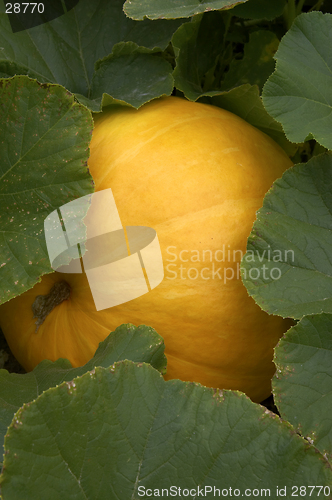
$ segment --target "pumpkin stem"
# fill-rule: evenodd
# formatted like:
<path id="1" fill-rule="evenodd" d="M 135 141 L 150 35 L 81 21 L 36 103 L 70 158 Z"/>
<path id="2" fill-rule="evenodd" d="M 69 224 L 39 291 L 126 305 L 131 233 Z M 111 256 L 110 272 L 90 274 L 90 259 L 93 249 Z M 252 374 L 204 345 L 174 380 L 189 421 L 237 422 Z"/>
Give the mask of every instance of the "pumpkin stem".
<path id="1" fill-rule="evenodd" d="M 69 298 L 71 289 L 69 285 L 66 281 L 60 281 L 55 283 L 48 294 L 44 295 L 38 295 L 35 299 L 32 305 L 32 310 L 34 315 L 33 318 L 37 318 L 36 324 L 36 328 L 35 332 L 37 333 L 39 327 L 44 321 L 50 312 L 58 305 Z"/>

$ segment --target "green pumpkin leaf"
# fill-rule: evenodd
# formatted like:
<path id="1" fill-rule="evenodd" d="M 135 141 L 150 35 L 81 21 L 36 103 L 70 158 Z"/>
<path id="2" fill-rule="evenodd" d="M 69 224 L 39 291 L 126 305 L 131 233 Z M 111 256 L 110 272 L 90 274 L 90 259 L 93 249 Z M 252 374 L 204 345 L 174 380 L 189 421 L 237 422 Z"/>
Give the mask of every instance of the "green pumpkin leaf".
<path id="1" fill-rule="evenodd" d="M 33 287 L 41 275 L 52 271 L 47 251 L 44 233 L 44 220 L 53 210 L 70 201 L 93 192 L 93 182 L 87 168 L 88 150 L 93 124 L 91 114 L 85 107 L 77 103 L 72 95 L 59 85 L 40 84 L 23 75 L 10 79 L 0 80 L 0 159 L 0 219 L 1 223 L 0 244 L 0 303 L 3 303 Z"/>
<path id="2" fill-rule="evenodd" d="M 261 495 L 277 498 L 277 492 L 282 486 L 290 494 L 294 485 L 332 485 L 332 471 L 327 461 L 286 423 L 260 406 L 253 403 L 243 394 L 204 388 L 198 384 L 182 382 L 178 380 L 165 382 L 159 373 L 146 363 L 135 364 L 130 361 L 124 361 L 107 368 L 97 368 L 81 377 L 46 391 L 34 401 L 17 412 L 6 434 L 4 466 L 1 478 L 1 487 L 4 498 L 34 500 L 42 490 L 44 498 L 57 500 L 62 497 L 79 499 L 114 498 L 139 498 L 143 496 L 161 496 L 162 489 L 176 488 L 180 498 L 202 496 L 202 490 L 207 498 L 213 498 L 213 489 L 237 491 L 235 496 L 241 496 L 250 489 Z M 263 494 L 261 489 L 270 489 L 270 494 Z"/>
<path id="3" fill-rule="evenodd" d="M 323 312 L 332 313 L 332 264 L 331 259 L 332 237 L 332 154 L 326 153 L 313 158 L 305 164 L 299 164 L 287 170 L 275 183 L 264 199 L 263 207 L 257 213 L 257 218 L 248 241 L 246 253 L 242 261 L 242 279 L 249 293 L 262 308 L 269 313 L 299 319 L 304 315 L 317 314 Z"/>
<path id="4" fill-rule="evenodd" d="M 97 0 L 93 2 L 89 0 L 82 0 L 70 11 L 54 20 L 27 30 L 15 33 L 12 32 L 3 0 L 0 0 L 0 76 L 10 77 L 16 74 L 24 74 L 43 82 L 59 83 L 77 96 L 80 101 L 94 111 L 99 111 L 103 93 L 108 91 L 100 88 L 100 93 L 96 96 L 97 85 L 93 81 L 95 73 L 95 64 L 103 59 L 103 71 L 114 76 L 115 70 L 117 83 L 136 79 L 137 66 L 133 65 L 133 75 L 129 64 L 115 64 L 110 58 L 110 70 L 106 68 L 107 62 L 105 58 L 111 54 L 114 46 L 121 42 L 131 41 L 150 50 L 164 50 L 169 43 L 174 32 L 185 21 L 181 20 L 161 20 L 153 22 L 148 20 L 140 23 L 127 18 L 122 9 L 124 0 Z M 156 78 L 160 77 L 160 69 L 155 70 L 153 64 L 146 65 L 144 60 L 143 76 L 139 79 L 143 87 L 137 90 L 143 94 L 147 82 L 151 87 Z M 95 79 L 100 79 L 100 73 Z"/>
<path id="5" fill-rule="evenodd" d="M 210 69 L 214 67 L 223 47 L 224 31 L 223 17 L 220 12 L 215 12 L 195 17 L 191 23 L 183 24 L 174 35 L 172 39 L 172 43 L 176 57 L 176 67 L 173 74 L 176 88 L 182 91 L 187 98 L 191 100 L 196 100 L 203 95 L 213 95 L 216 93 L 220 93 L 220 89 L 213 90 L 209 84 L 208 93 L 204 87 L 206 75 Z M 213 43 L 209 43 L 211 37 L 213 37 Z"/>
<path id="6" fill-rule="evenodd" d="M 243 18 L 252 19 L 261 19 L 272 20 L 281 15 L 282 15 L 284 9 L 286 4 L 286 0 L 249 0 L 243 4 L 237 5 L 232 9 L 232 14 L 239 17 Z"/>
<path id="7" fill-rule="evenodd" d="M 332 463 L 332 374 L 331 370 L 332 362 L 332 314 L 322 314 L 313 316 L 306 316 L 281 339 L 275 351 L 275 360 L 277 372 L 272 382 L 275 400 L 282 418 L 286 420 L 324 455 Z"/>
<path id="8" fill-rule="evenodd" d="M 166 358 L 164 354 L 164 341 L 153 328 L 143 325 L 137 327 L 129 324 L 120 326 L 105 339 L 99 346 L 93 358 L 84 366 L 77 368 L 73 368 L 68 360 L 60 359 L 55 362 L 44 360 L 31 372 L 24 374 L 9 373 L 5 370 L 0 369 L 0 445 L 2 445 L 7 428 L 12 420 L 14 414 L 22 405 L 35 399 L 44 391 L 65 381 L 69 381 L 93 369 L 97 366 L 108 367 L 117 361 L 127 359 L 132 361 L 149 363 L 163 374 L 166 370 Z"/>
<path id="9" fill-rule="evenodd" d="M 173 78 L 171 74 L 173 70 L 170 64 L 164 59 L 156 54 L 151 53 L 148 49 L 142 48 L 131 42 L 115 44 L 112 54 L 96 64 L 96 68 L 92 83 L 91 92 L 91 99 L 97 102 L 99 96 L 104 94 L 103 101 L 103 106 L 111 104 L 129 104 L 134 107 L 137 108 L 154 98 L 171 94 L 174 86 Z"/>
<path id="10" fill-rule="evenodd" d="M 275 57 L 277 61 L 276 69 L 265 85 L 263 91 L 263 101 L 267 110 L 275 119 L 281 123 L 288 139 L 293 142 L 304 142 L 309 134 L 326 148 L 332 149 L 332 57 L 330 49 L 332 45 L 332 15 L 319 12 L 304 13 L 296 18 L 291 28 L 282 39 Z"/>
<path id="11" fill-rule="evenodd" d="M 230 70 L 221 86 L 216 82 L 216 87 L 211 86 L 211 74 L 222 50 L 224 31 L 223 17 L 218 11 L 194 18 L 192 22 L 182 25 L 174 35 L 172 41 L 176 56 L 176 67 L 173 74 L 176 88 L 182 91 L 188 99 L 210 103 L 233 112 L 272 137 L 290 156 L 294 155 L 297 149 L 297 145 L 291 143 L 287 140 L 280 124 L 276 121 L 266 112 L 259 94 L 259 89 L 256 85 L 244 84 L 240 85 L 241 77 L 237 74 L 238 69 L 246 67 L 247 75 L 243 75 L 243 81 L 247 78 L 253 82 L 257 80 L 262 84 L 267 75 L 267 66 L 270 72 L 273 68 L 272 54 L 277 42 L 276 37 L 271 33 L 260 35 L 261 31 L 252 35 L 250 46 L 244 61 L 231 64 Z M 206 45 L 211 36 L 213 36 L 213 50 L 208 51 Z M 262 63 L 260 69 L 256 69 L 257 57 Z M 234 85 L 239 85 L 226 93 L 225 89 Z M 267 43 L 258 50 L 259 46 L 263 40 Z M 265 57 L 268 61 L 265 66 Z"/>
<path id="12" fill-rule="evenodd" d="M 139 21 L 147 18 L 152 20 L 163 19 L 168 19 L 185 18 L 206 12 L 216 10 L 227 9 L 241 2 L 241 0 L 158 0 L 127 0 L 124 4 L 124 11 L 128 17 Z"/>

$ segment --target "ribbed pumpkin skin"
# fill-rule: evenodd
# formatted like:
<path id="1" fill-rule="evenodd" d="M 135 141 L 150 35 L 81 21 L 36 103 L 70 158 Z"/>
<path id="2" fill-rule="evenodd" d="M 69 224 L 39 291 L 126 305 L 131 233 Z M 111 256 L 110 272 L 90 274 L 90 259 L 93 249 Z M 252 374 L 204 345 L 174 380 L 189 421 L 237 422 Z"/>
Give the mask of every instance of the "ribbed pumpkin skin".
<path id="1" fill-rule="evenodd" d="M 244 391 L 255 401 L 261 401 L 270 394 L 272 376 L 275 369 L 272 362 L 273 348 L 290 324 L 281 318 L 264 313 L 249 296 L 240 279 L 236 279 L 236 266 L 240 259 L 238 251 L 236 262 L 232 258 L 233 249 L 245 252 L 247 239 L 264 196 L 273 183 L 292 163 L 280 147 L 268 137 L 235 115 L 215 107 L 172 97 L 155 100 L 136 111 L 129 108 L 103 113 L 96 118 L 90 150 L 89 168 L 98 190 L 112 188 L 123 226 L 149 226 L 156 230 L 162 251 L 165 273 L 163 282 L 147 294 L 127 303 L 96 313 L 87 281 L 83 275 L 67 275 L 56 273 L 46 276 L 31 290 L 0 307 L 0 323 L 11 349 L 23 366 L 29 370 L 44 358 L 53 360 L 66 356 L 74 366 L 82 365 L 90 359 L 98 345 L 110 332 L 122 323 L 148 324 L 164 337 L 168 362 L 167 379 L 178 378 L 210 386 Z M 70 298 L 54 309 L 36 332 L 31 307 L 35 296 L 48 293 L 55 280 L 64 280 L 72 287 Z M 225 261 L 210 260 L 207 251 L 203 262 L 203 251 L 212 250 L 212 257 L 219 249 L 225 249 Z M 222 270 L 226 267 L 235 269 L 235 278 L 224 283 Z M 188 268 L 197 269 L 198 279 L 191 279 L 188 275 Z M 193 255 L 200 256 L 200 262 L 190 261 Z M 227 261 L 227 250 L 231 251 L 231 261 Z M 180 278 L 180 264 L 186 269 Z M 196 276 L 196 270 L 191 270 L 190 277 Z M 213 279 L 212 263 L 216 272 Z"/>

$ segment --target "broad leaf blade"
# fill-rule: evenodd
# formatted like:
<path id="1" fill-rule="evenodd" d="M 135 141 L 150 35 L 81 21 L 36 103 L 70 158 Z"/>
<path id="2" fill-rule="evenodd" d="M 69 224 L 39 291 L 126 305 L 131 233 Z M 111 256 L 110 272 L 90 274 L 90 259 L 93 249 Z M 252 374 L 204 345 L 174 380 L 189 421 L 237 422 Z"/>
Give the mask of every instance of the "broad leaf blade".
<path id="1" fill-rule="evenodd" d="M 127 18 L 123 12 L 123 0 L 97 0 L 93 2 L 89 0 L 80 0 L 78 4 L 66 14 L 52 21 L 28 30 L 17 33 L 12 32 L 5 10 L 4 2 L 0 0 L 0 75 L 9 77 L 15 74 L 25 74 L 42 82 L 59 83 L 73 93 L 94 111 L 100 111 L 100 104 L 102 96 L 102 90 L 98 96 L 97 102 L 94 87 L 94 95 L 92 99 L 92 84 L 96 62 L 110 55 L 114 46 L 119 43 L 129 41 L 152 50 L 158 48 L 159 52 L 166 48 L 178 26 L 182 24 L 184 20 L 161 20 L 154 22 L 147 20 L 140 23 Z M 118 67 L 117 81 L 133 78 L 128 67 Z M 150 79 L 155 77 L 151 72 Z"/>
<path id="2" fill-rule="evenodd" d="M 332 54 L 330 49 L 332 45 L 332 15 L 319 12 L 311 12 L 297 17 L 290 29 L 283 38 L 275 56 L 277 63 L 275 72 L 265 84 L 263 92 L 263 102 L 268 112 L 281 123 L 289 140 L 293 142 L 303 142 L 310 133 L 325 148 L 332 149 Z"/>
<path id="3" fill-rule="evenodd" d="M 55 362 L 46 360 L 40 363 L 33 371 L 26 374 L 19 374 L 9 373 L 5 370 L 0 370 L 0 444 L 2 447 L 4 436 L 15 412 L 24 404 L 36 399 L 42 392 L 63 382 L 72 380 L 97 366 L 108 367 L 116 361 L 127 359 L 132 361 L 149 363 L 156 369 L 164 373 L 166 369 L 166 358 L 164 354 L 164 342 L 153 328 L 143 325 L 138 327 L 129 324 L 120 326 L 105 339 L 99 346 L 93 358 L 84 366 L 77 368 L 73 368 L 68 360 L 60 359 Z"/>
<path id="4" fill-rule="evenodd" d="M 272 20 L 281 15 L 283 12 L 286 2 L 286 0 L 269 0 L 268 2 L 265 0 L 248 0 L 246 3 L 235 6 L 232 11 L 232 14 L 239 17 L 253 19 L 261 19 Z"/>
<path id="5" fill-rule="evenodd" d="M 275 351 L 275 360 L 277 371 L 272 383 L 276 403 L 283 419 L 288 421 L 332 462 L 332 374 L 331 370 L 332 362 L 332 315 L 326 314 L 312 316 L 306 316 L 281 339 Z"/>
<path id="6" fill-rule="evenodd" d="M 173 74 L 176 88 L 182 90 L 186 97 L 191 100 L 200 100 L 226 109 L 236 114 L 269 135 L 284 148 L 290 156 L 295 154 L 298 146 L 292 144 L 287 140 L 280 124 L 271 117 L 265 109 L 259 94 L 259 88 L 255 85 L 241 84 L 242 78 L 248 78 L 253 82 L 257 80 L 261 85 L 273 66 L 272 53 L 278 41 L 272 33 L 266 32 L 262 35 L 252 35 L 250 49 L 244 61 L 233 64 L 221 88 L 218 82 L 214 88 L 209 81 L 209 75 L 214 73 L 215 65 L 222 51 L 224 32 L 223 18 L 220 12 L 215 12 L 199 16 L 190 23 L 182 25 L 173 36 L 172 41 L 176 55 L 176 67 Z M 259 70 L 253 69 L 254 62 L 257 58 L 263 62 Z M 244 65 L 248 73 L 240 78 L 237 72 L 241 68 L 241 73 Z M 207 47 L 207 40 L 211 40 L 213 35 L 213 50 L 209 51 Z M 241 85 L 227 92 L 223 90 L 234 85 Z M 263 39 L 266 42 L 262 49 L 260 45 Z M 268 62 L 264 63 L 267 56 Z"/>
<path id="7" fill-rule="evenodd" d="M 214 10 L 218 10 L 230 8 L 230 7 L 246 0 L 219 0 L 145 0 L 126 0 L 124 7 L 124 11 L 128 17 L 137 20 L 142 20 L 146 18 L 154 20 L 155 19 L 166 19 L 187 18 L 202 13 Z"/>
<path id="8" fill-rule="evenodd" d="M 247 252 L 242 261 L 242 278 L 249 293 L 264 310 L 270 313 L 298 319 L 305 315 L 332 311 L 332 261 L 331 257 L 332 239 L 332 154 L 324 154 L 312 158 L 307 164 L 299 164 L 286 171 L 281 179 L 276 181 L 264 200 L 263 208 L 257 212 L 257 218 L 247 244 Z"/>
<path id="9" fill-rule="evenodd" d="M 63 204 L 92 192 L 93 182 L 87 168 L 88 150 L 93 124 L 91 114 L 85 107 L 77 103 L 72 95 L 59 85 L 42 85 L 24 76 L 0 81 L 0 97 L 1 101 L 0 116 L 0 158 L 0 209 L 1 225 L 0 248 L 0 304 L 32 288 L 41 275 L 52 271 L 47 252 L 44 233 L 44 220 L 48 214 Z"/>
<path id="10" fill-rule="evenodd" d="M 182 91 L 187 98 L 191 100 L 195 100 L 201 96 L 206 94 L 204 87 L 205 76 L 209 70 L 213 69 L 219 56 L 222 51 L 224 39 L 224 26 L 222 16 L 220 12 L 215 12 L 195 17 L 191 23 L 186 23 L 181 26 L 174 35 L 172 39 L 172 43 L 176 56 L 176 67 L 173 74 L 176 88 Z M 209 89 L 208 95 L 220 92 L 219 87 L 216 91 Z"/>
<path id="11" fill-rule="evenodd" d="M 205 493 L 207 498 L 212 498 L 213 488 L 238 490 L 238 497 L 247 489 L 270 488 L 270 497 L 276 498 L 277 487 L 284 486 L 290 492 L 293 485 L 330 485 L 332 480 L 332 471 L 327 461 L 294 432 L 293 428 L 243 395 L 229 391 L 220 392 L 191 383 L 185 383 L 177 380 L 166 382 L 151 366 L 124 361 L 107 368 L 98 368 L 73 381 L 48 390 L 35 401 L 19 410 L 8 430 L 5 441 L 6 452 L 1 480 L 3 498 L 34 500 L 42 490 L 44 498 L 57 500 L 63 495 L 68 498 L 82 499 L 110 498 L 138 498 L 149 489 L 167 488 L 180 488 L 184 496 L 198 497 Z"/>
<path id="12" fill-rule="evenodd" d="M 131 42 L 117 44 L 114 48 L 112 54 L 96 64 L 96 69 L 92 84 L 91 93 L 91 98 L 95 103 L 99 96 L 103 96 L 103 106 L 111 104 L 121 104 L 126 103 L 136 108 L 138 108 L 146 102 L 164 95 L 171 95 L 173 88 L 172 66 L 165 60 L 147 49 L 139 47 L 135 44 Z"/>

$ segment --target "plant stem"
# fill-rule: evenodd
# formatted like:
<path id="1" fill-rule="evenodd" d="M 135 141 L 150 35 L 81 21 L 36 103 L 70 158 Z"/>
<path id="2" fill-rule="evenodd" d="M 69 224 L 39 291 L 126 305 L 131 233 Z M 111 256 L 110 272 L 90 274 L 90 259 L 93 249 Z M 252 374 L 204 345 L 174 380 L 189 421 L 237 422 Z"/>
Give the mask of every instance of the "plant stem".
<path id="1" fill-rule="evenodd" d="M 298 3 L 297 7 L 296 8 L 296 15 L 297 15 L 301 14 L 302 10 L 305 0 L 299 0 Z"/>
<path id="2" fill-rule="evenodd" d="M 229 12 L 227 12 L 225 23 L 225 29 L 223 43 L 223 47 L 225 47 L 226 37 L 228 33 L 230 26 L 233 15 Z"/>
<path id="3" fill-rule="evenodd" d="M 322 5 L 324 2 L 324 0 L 318 0 L 318 1 L 308 12 L 314 11 L 315 10 L 319 10 Z"/>
<path id="4" fill-rule="evenodd" d="M 253 20 L 244 21 L 240 20 L 242 21 L 235 23 L 237 25 L 241 25 L 245 27 L 257 26 L 262 25 L 266 25 L 267 21 L 264 19 L 259 20 L 255 19 L 251 19 Z"/>
<path id="5" fill-rule="evenodd" d="M 285 7 L 283 14 L 283 15 L 287 30 L 289 30 L 291 26 L 297 15 L 296 6 L 295 0 L 288 0 L 288 2 Z"/>

